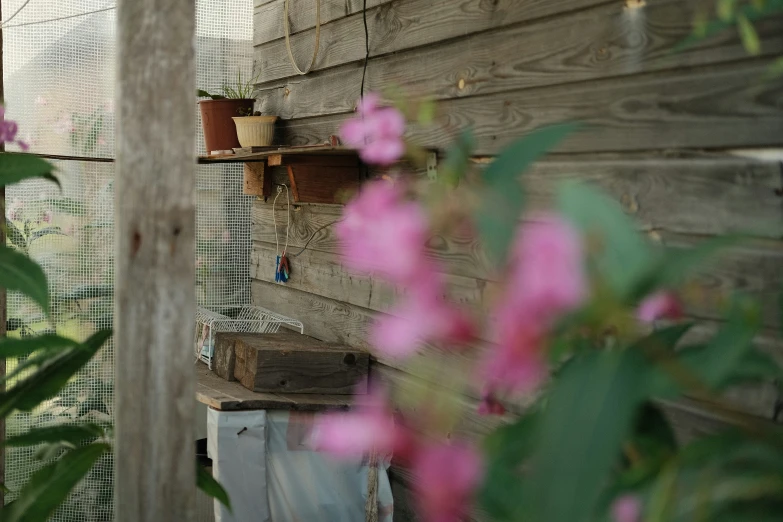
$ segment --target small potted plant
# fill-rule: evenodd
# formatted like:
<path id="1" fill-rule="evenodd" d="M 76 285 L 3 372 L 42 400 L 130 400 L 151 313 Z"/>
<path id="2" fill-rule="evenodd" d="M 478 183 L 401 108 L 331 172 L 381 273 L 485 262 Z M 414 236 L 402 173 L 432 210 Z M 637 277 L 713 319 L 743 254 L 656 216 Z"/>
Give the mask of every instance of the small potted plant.
<path id="1" fill-rule="evenodd" d="M 230 150 L 240 147 L 235 125 L 231 118 L 240 115 L 252 114 L 254 101 L 253 94 L 258 75 L 243 79 L 241 72 L 239 70 L 235 86 L 224 84 L 219 94 L 212 94 L 204 90 L 198 90 L 198 97 L 210 98 L 199 102 L 203 129 L 207 152 Z"/>
<path id="2" fill-rule="evenodd" d="M 266 147 L 271 145 L 274 137 L 274 126 L 278 116 L 265 116 L 257 111 L 255 113 L 233 117 L 239 142 L 242 147 Z"/>

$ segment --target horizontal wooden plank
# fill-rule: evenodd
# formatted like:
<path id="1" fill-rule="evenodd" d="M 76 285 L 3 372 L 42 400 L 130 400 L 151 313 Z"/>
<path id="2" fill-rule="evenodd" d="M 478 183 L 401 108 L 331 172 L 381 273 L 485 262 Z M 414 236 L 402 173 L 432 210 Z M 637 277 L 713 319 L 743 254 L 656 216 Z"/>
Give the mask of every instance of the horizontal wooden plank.
<path id="1" fill-rule="evenodd" d="M 679 442 L 686 443 L 698 437 L 717 433 L 733 426 L 739 426 L 750 423 L 762 426 L 772 426 L 773 422 L 727 409 L 722 406 L 692 399 L 683 398 L 676 401 L 656 401 L 671 424 Z"/>
<path id="2" fill-rule="evenodd" d="M 783 238 L 783 199 L 777 192 L 783 188 L 780 165 L 776 162 L 762 162 L 722 156 L 681 159 L 637 157 L 597 160 L 593 157 L 587 156 L 577 160 L 563 160 L 554 158 L 536 163 L 530 171 L 521 177 L 532 207 L 545 208 L 550 205 L 558 186 L 568 181 L 580 181 L 594 184 L 616 199 L 642 228 L 703 235 L 738 233 L 773 239 Z"/>
<path id="3" fill-rule="evenodd" d="M 389 313 L 398 299 L 404 294 L 404 290 L 397 289 L 380 279 L 350 271 L 343 267 L 337 255 L 308 248 L 296 257 L 289 257 L 291 268 L 291 276 L 286 286 L 375 311 Z M 476 312 L 483 311 L 489 304 L 492 293 L 500 291 L 496 283 L 465 277 L 446 274 L 445 278 L 448 288 L 442 297 L 447 297 L 453 302 L 467 307 Z M 254 242 L 251 257 L 250 275 L 254 279 L 273 283 L 276 258 L 275 244 L 263 242 Z"/>
<path id="4" fill-rule="evenodd" d="M 783 243 L 770 241 L 745 242 L 733 249 L 728 249 L 716 256 L 714 260 L 707 262 L 692 279 L 692 285 L 685 289 L 686 309 L 689 314 L 704 319 L 719 320 L 723 318 L 731 295 L 737 291 L 755 298 L 762 307 L 762 320 L 764 325 L 776 329 L 780 323 L 780 315 L 778 311 L 778 298 L 780 294 L 780 283 L 783 279 Z M 707 239 L 675 234 L 662 234 L 652 230 L 650 237 L 670 247 L 679 248 L 690 248 Z"/>
<path id="5" fill-rule="evenodd" d="M 393 87 L 438 100 L 488 94 L 647 72 L 740 60 L 749 58 L 735 31 L 727 31 L 694 47 L 673 54 L 670 50 L 691 32 L 696 1 L 666 0 L 648 4 L 642 15 L 632 19 L 621 1 L 533 23 L 508 27 L 371 59 L 368 64 L 365 85 L 366 91 L 382 91 Z M 352 62 L 341 66 L 311 73 L 303 80 L 299 77 L 275 81 L 262 85 L 258 102 L 263 113 L 293 119 L 351 112 L 358 98 L 363 70 L 362 62 Z M 774 56 L 783 52 L 783 19 L 774 19 L 758 26 L 764 56 Z M 256 53 L 265 52 L 262 46 Z"/>
<path id="6" fill-rule="evenodd" d="M 531 89 L 442 101 L 434 126 L 409 127 L 408 137 L 421 146 L 432 148 L 445 148 L 459 132 L 473 128 L 477 142 L 476 154 L 492 155 L 527 132 L 544 125 L 575 120 L 583 122 L 586 128 L 566 139 L 554 152 L 611 152 L 701 148 L 715 149 L 769 146 L 780 146 L 783 140 L 783 105 L 778 103 L 781 92 L 780 82 L 760 82 L 771 62 L 767 60 L 747 62 L 632 76 L 571 85 Z M 345 115 L 289 120 L 284 131 L 286 143 L 298 145 L 320 142 L 336 132 Z"/>
<path id="7" fill-rule="evenodd" d="M 555 2 L 548 0 L 497 0 L 490 2 L 483 0 L 397 0 L 367 10 L 367 17 L 371 55 L 375 56 L 426 45 L 452 38 L 465 38 L 471 34 L 523 22 L 530 22 L 544 17 L 610 2 L 603 0 L 562 0 Z M 364 59 L 365 54 L 363 17 L 360 12 L 324 25 L 321 29 L 321 43 L 315 69 L 322 69 Z M 283 38 L 259 45 L 255 54 L 261 73 L 259 83 L 295 75 Z M 312 58 L 315 29 L 310 29 L 292 37 L 291 42 L 295 59 L 301 64 L 309 63 Z M 256 32 L 268 34 L 267 26 L 280 25 L 282 20 L 255 16 Z"/>
<path id="8" fill-rule="evenodd" d="M 289 232 L 289 251 L 295 254 L 306 245 L 310 249 L 334 254 L 338 252 L 338 243 L 334 233 L 334 224 L 341 219 L 342 207 L 331 205 L 303 205 L 293 207 Z M 440 234 L 433 236 L 428 243 L 428 251 L 432 257 L 446 266 L 446 272 L 455 275 L 487 280 L 492 270 L 488 260 L 474 237 L 454 237 Z M 276 241 L 273 220 L 273 201 L 266 202 L 256 201 L 251 210 L 252 230 L 251 235 L 254 240 L 274 244 Z M 282 244 L 285 240 L 287 214 L 284 206 L 278 204 L 277 209 L 274 213 L 278 226 L 278 239 Z"/>
<path id="9" fill-rule="evenodd" d="M 197 379 L 196 397 L 198 401 L 216 410 L 227 411 L 280 409 L 306 411 L 318 411 L 349 407 L 351 400 L 349 396 L 341 395 L 278 394 L 272 393 L 254 393 L 244 388 L 237 383 L 224 380 L 212 372 L 204 365 L 199 363 L 196 367 Z"/>
<path id="10" fill-rule="evenodd" d="M 259 45 L 277 39 L 284 38 L 284 26 L 283 21 L 285 0 L 273 0 L 256 6 L 254 10 L 253 39 L 254 45 Z M 317 2 L 311 0 L 290 0 L 289 13 L 289 24 L 292 35 L 315 27 Z M 361 13 L 365 0 L 320 0 L 320 18 L 323 25 L 356 13 Z M 390 2 L 394 0 L 366 0 L 368 10 Z"/>

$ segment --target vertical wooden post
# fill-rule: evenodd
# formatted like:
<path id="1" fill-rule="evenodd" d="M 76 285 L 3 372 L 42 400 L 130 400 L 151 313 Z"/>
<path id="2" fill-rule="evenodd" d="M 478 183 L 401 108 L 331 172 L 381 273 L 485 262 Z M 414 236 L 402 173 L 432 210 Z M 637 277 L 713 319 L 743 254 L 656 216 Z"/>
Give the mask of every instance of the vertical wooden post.
<path id="1" fill-rule="evenodd" d="M 194 406 L 193 334 L 195 317 L 195 108 L 195 0 L 120 0 L 118 7 L 118 123 L 115 203 L 116 207 L 116 277 L 115 300 L 116 383 L 116 521 L 121 522 L 185 522 L 195 519 L 195 453 L 192 433 Z"/>

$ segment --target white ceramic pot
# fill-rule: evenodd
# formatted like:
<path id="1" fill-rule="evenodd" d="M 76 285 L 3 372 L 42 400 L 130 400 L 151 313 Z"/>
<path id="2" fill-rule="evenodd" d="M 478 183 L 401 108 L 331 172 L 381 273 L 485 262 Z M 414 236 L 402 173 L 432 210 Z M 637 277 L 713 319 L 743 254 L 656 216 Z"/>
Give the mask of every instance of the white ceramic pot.
<path id="1" fill-rule="evenodd" d="M 233 117 L 236 126 L 238 139 L 240 144 L 243 148 L 248 147 L 259 147 L 270 146 L 273 140 L 275 123 L 278 117 L 276 116 L 248 116 L 246 117 Z"/>

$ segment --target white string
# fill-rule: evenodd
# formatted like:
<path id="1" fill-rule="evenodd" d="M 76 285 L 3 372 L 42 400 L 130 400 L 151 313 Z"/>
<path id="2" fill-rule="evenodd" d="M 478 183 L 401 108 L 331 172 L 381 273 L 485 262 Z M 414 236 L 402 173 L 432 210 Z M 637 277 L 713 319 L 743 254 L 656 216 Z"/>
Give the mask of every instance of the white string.
<path id="1" fill-rule="evenodd" d="M 33 25 L 43 24 L 63 20 L 80 17 L 112 10 L 116 9 L 116 6 L 112 6 L 105 8 L 99 9 L 92 11 L 80 13 L 49 19 L 14 24 L 6 26 L 4 24 L 10 21 L 19 11 L 7 20 L 1 23 L 0 28 L 5 29 Z M 26 0 L 28 4 L 30 0 Z"/>
<path id="2" fill-rule="evenodd" d="M 277 254 L 279 251 L 279 245 L 277 228 L 276 221 L 276 202 L 281 192 L 279 189 L 273 201 L 273 224 L 275 233 L 276 247 L 275 253 Z"/>
<path id="3" fill-rule="evenodd" d="M 287 217 L 286 233 L 286 237 L 285 246 L 282 252 L 282 255 L 285 255 L 289 244 L 289 235 L 291 218 L 290 217 L 290 205 L 289 190 L 287 185 L 283 185 L 286 191 Z M 278 191 L 273 201 L 273 224 L 275 232 L 276 248 L 276 253 L 280 252 L 278 234 L 276 222 L 276 202 L 278 198 L 282 191 Z"/>
<path id="4" fill-rule="evenodd" d="M 7 19 L 2 21 L 0 21 L 0 28 L 4 28 L 8 22 L 9 22 L 14 18 L 29 4 L 31 0 L 26 0 L 18 10 Z"/>
<path id="5" fill-rule="evenodd" d="M 290 206 L 289 190 L 287 185 L 284 185 L 286 192 L 287 214 L 286 236 L 286 240 L 285 247 L 283 251 L 283 256 L 286 254 L 289 242 L 289 234 L 291 218 L 290 217 L 290 211 L 291 204 Z"/>

